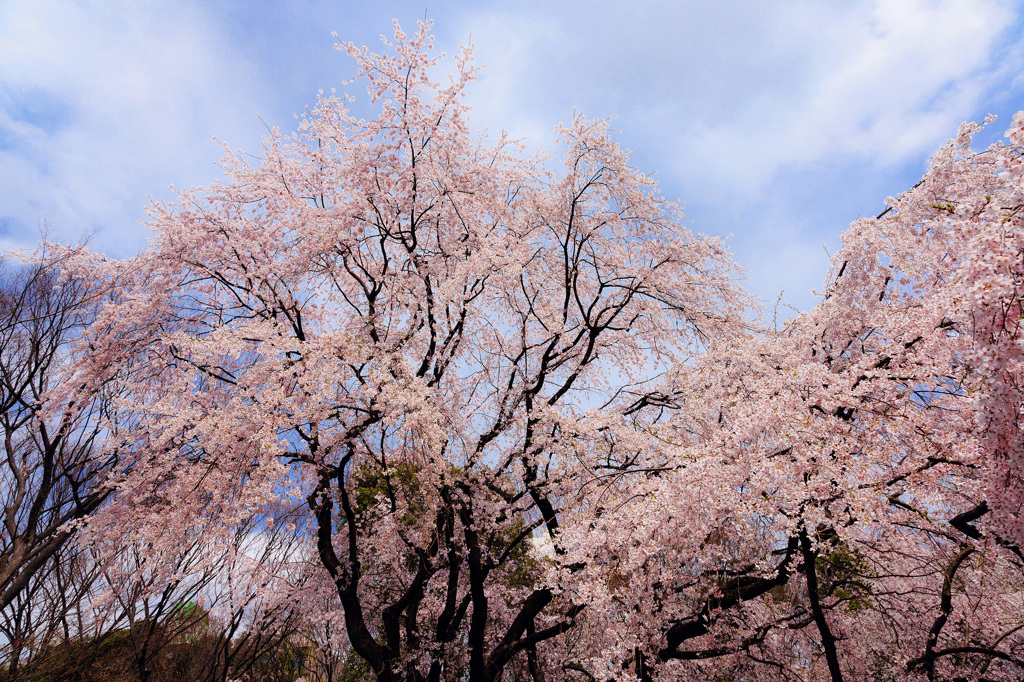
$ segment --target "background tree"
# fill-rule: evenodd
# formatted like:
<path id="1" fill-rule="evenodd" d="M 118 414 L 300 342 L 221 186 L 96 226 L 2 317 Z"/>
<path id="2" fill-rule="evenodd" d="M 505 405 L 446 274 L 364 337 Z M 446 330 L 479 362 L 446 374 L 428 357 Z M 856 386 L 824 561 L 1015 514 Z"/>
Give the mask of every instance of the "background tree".
<path id="1" fill-rule="evenodd" d="M 111 384 L 94 386 L 91 391 L 76 391 L 73 363 L 88 350 L 78 345 L 84 329 L 93 322 L 101 290 L 95 288 L 96 279 L 71 275 L 67 265 L 79 251 L 73 247 L 44 248 L 25 264 L 0 263 L 0 425 L 3 429 L 4 455 L 0 463 L 0 497 L 4 506 L 0 536 L 0 610 L 8 643 L 5 660 L 14 674 L 24 653 L 32 650 L 35 640 L 71 630 L 67 619 L 77 612 L 76 598 L 88 586 L 74 582 L 75 574 L 68 568 L 79 563 L 80 549 L 67 546 L 80 521 L 100 507 L 112 492 L 103 479 L 117 464 L 116 423 L 110 419 L 109 398 L 117 391 Z M 53 390 L 69 389 L 65 399 L 50 400 Z"/>
<path id="2" fill-rule="evenodd" d="M 1016 459 L 1019 369 L 1015 364 L 1020 180 L 1014 165 L 1021 155 L 1020 115 L 1009 135 L 1012 144 L 974 153 L 968 145 L 976 126 L 968 126 L 936 156 L 927 176 L 876 219 L 859 221 L 846 233 L 825 298 L 812 312 L 791 321 L 782 331 L 720 344 L 696 362 L 676 367 L 657 404 L 638 400 L 632 419 L 614 429 L 619 458 L 608 455 L 592 481 L 589 509 L 562 534 L 572 561 L 589 568 L 591 584 L 602 585 L 600 631 L 617 634 L 589 644 L 590 667 L 608 673 L 630 665 L 643 677 L 658 674 L 809 679 L 1018 678 L 1023 664 L 1019 601 L 1023 566 L 1015 532 L 1019 511 Z M 653 448 L 635 434 L 656 432 L 664 446 Z"/>
<path id="3" fill-rule="evenodd" d="M 5 263 L 0 276 L 0 409 L 0 421 L 3 427 L 5 455 L 1 467 L 4 520 L 0 543 L 0 609 L 7 606 L 72 533 L 64 525 L 97 509 L 108 493 L 97 483 L 112 463 L 112 456 L 95 451 L 94 443 L 101 428 L 102 401 L 84 394 L 61 405 L 45 405 L 49 391 L 69 379 L 72 351 L 82 329 L 92 321 L 93 309 L 88 299 L 96 293 L 81 279 L 63 276 L 60 260 L 42 252 L 38 262 L 15 269 Z"/>

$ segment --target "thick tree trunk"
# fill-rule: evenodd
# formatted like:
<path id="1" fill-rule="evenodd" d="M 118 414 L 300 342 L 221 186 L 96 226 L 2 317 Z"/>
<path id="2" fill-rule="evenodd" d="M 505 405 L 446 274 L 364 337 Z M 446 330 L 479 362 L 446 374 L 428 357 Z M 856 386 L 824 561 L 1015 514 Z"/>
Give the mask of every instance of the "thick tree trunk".
<path id="1" fill-rule="evenodd" d="M 839 662 L 835 638 L 829 627 L 825 614 L 820 603 L 816 564 L 817 551 L 813 550 L 809 538 L 805 532 L 801 532 L 801 548 L 804 561 L 803 567 L 806 578 L 807 589 L 813 618 L 818 628 L 832 682 L 842 682 L 843 678 Z"/>

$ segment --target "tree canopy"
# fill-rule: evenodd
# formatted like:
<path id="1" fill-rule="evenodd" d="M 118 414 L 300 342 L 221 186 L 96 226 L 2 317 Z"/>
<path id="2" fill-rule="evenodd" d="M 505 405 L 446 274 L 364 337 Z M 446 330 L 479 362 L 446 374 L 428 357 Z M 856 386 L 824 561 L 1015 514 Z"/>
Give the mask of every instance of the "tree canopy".
<path id="1" fill-rule="evenodd" d="M 86 290 L 89 314 L 43 397 L 18 408 L 87 436 L 89 465 L 66 475 L 84 490 L 65 527 L 52 564 L 74 567 L 80 596 L 65 611 L 64 643 L 124 633 L 140 681 L 164 674 L 168 652 L 203 641 L 204 663 L 189 663 L 209 679 L 543 680 L 764 679 L 1018 679 L 1024 669 L 1024 561 L 1021 333 L 1024 238 L 1024 112 L 1015 116 L 1008 143 L 973 152 L 970 123 L 935 156 L 922 182 L 846 232 L 818 306 L 776 327 L 762 323 L 722 242 L 685 229 L 680 211 L 614 142 L 607 123 L 579 116 L 558 130 L 559 153 L 530 155 L 515 141 L 471 134 L 462 95 L 475 76 L 470 48 L 454 56 L 455 74 L 439 84 L 428 23 L 411 36 L 397 28 L 383 55 L 347 44 L 378 117 L 355 118 L 343 97 L 323 96 L 290 136 L 274 130 L 256 162 L 226 150 L 226 180 L 152 208 L 153 245 L 133 260 L 113 261 L 77 248 L 51 246 L 53 280 Z M 50 631 L 6 655 L 12 676 L 61 637 Z M 37 580 L 44 595 L 55 577 L 43 572 Z"/>

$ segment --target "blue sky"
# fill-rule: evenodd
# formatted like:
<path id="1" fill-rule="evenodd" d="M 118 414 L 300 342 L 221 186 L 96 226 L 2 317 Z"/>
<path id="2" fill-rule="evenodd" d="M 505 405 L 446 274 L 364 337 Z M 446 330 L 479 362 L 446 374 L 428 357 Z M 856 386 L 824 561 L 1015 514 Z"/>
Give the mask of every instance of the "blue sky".
<path id="1" fill-rule="evenodd" d="M 641 171 L 656 172 L 664 195 L 684 200 L 693 231 L 726 236 L 738 263 L 748 271 L 750 290 L 771 301 L 784 289 L 786 303 L 807 310 L 826 272 L 827 256 L 850 221 L 880 211 L 884 199 L 913 185 L 926 168 L 927 159 L 961 122 L 997 113 L 999 120 L 984 136 L 984 145 L 998 139 L 1015 111 L 1024 107 L 1024 5 L 1000 0 L 924 0 L 744 2 L 606 2 L 602 1 L 428 2 L 111 0 L 0 0 L 0 246 L 30 246 L 45 219 L 58 239 L 73 240 L 87 230 L 99 230 L 91 245 L 119 258 L 137 253 L 150 235 L 141 223 L 148 197 L 171 199 L 169 187 L 204 186 L 219 176 L 217 138 L 234 148 L 258 153 L 265 123 L 288 132 L 319 89 L 342 89 L 355 68 L 330 35 L 375 48 L 395 17 L 410 29 L 425 15 L 434 20 L 438 47 L 452 53 L 472 36 L 478 62 L 487 66 L 469 93 L 474 125 L 523 137 L 530 147 L 551 146 L 555 123 L 570 121 L 574 108 L 592 117 L 615 116 L 620 141 Z"/>

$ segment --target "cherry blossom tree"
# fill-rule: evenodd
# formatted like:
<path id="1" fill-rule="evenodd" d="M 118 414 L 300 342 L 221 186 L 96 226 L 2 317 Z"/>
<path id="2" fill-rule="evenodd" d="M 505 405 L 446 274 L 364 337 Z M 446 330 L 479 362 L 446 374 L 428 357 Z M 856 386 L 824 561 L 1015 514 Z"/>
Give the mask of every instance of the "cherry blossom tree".
<path id="1" fill-rule="evenodd" d="M 132 667 L 139 681 L 168 678 L 176 663 L 180 674 L 191 680 L 212 682 L 243 678 L 260 659 L 271 655 L 306 623 L 302 584 L 310 573 L 311 549 L 301 524 L 297 525 L 284 513 L 279 524 L 269 523 L 268 514 L 248 518 L 233 529 L 220 528 L 218 518 L 195 518 L 185 535 L 170 541 L 160 538 L 152 527 L 136 538 L 116 537 L 106 541 L 117 554 L 100 567 L 105 587 L 97 591 L 97 608 L 109 602 L 119 615 L 101 636 L 118 631 L 126 633 L 132 652 Z M 85 532 L 85 536 L 97 536 L 96 528 Z"/>
<path id="2" fill-rule="evenodd" d="M 315 520 L 317 553 L 334 586 L 350 644 L 380 680 L 440 680 L 460 671 L 471 679 L 494 680 L 510 665 L 523 665 L 539 677 L 545 646 L 573 627 L 587 603 L 550 585 L 531 539 L 540 531 L 555 539 L 577 483 L 570 476 L 587 434 L 604 428 L 588 409 L 627 384 L 638 393 L 651 374 L 690 358 L 700 346 L 738 331 L 743 300 L 730 260 L 717 240 L 692 235 L 681 226 L 679 208 L 659 195 L 651 179 L 631 167 L 604 124 L 579 117 L 559 131 L 565 161 L 530 157 L 503 136 L 494 141 L 469 135 L 462 95 L 474 75 L 469 47 L 455 57 L 456 74 L 445 84 L 435 83 L 427 24 L 411 37 L 397 28 L 387 56 L 346 45 L 381 112 L 374 120 L 355 119 L 341 97 L 323 97 L 291 137 L 273 133 L 257 166 L 228 152 L 228 181 L 152 209 L 156 243 L 131 263 L 88 263 L 98 277 L 117 277 L 122 285 L 88 338 L 93 352 L 77 369 L 89 386 L 111 381 L 130 366 L 135 389 L 117 403 L 141 425 L 121 438 L 137 459 L 110 479 L 118 494 L 93 525 L 150 539 L 157 554 L 187 532 L 191 519 L 219 514 L 227 526 L 281 500 L 304 500 Z"/>
<path id="3" fill-rule="evenodd" d="M 577 470 L 585 500 L 560 537 L 569 560 L 587 572 L 594 631 L 602 635 L 579 652 L 592 675 L 615 676 L 628 667 L 643 679 L 658 674 L 691 678 L 804 679 L 1018 679 L 1024 666 L 1020 516 L 1018 351 L 1020 163 L 1024 115 L 1017 114 L 1008 144 L 973 153 L 971 124 L 937 154 L 925 178 L 876 217 L 850 226 L 821 304 L 777 331 L 721 342 L 696 361 L 675 367 L 658 401 L 638 400 L 605 434 L 606 454 Z M 581 581 L 577 572 L 563 589 Z"/>

